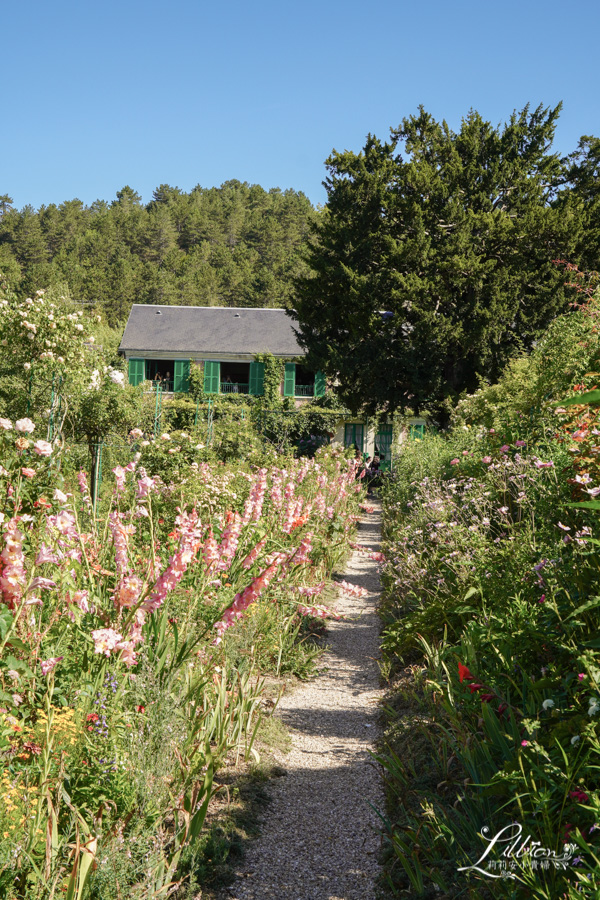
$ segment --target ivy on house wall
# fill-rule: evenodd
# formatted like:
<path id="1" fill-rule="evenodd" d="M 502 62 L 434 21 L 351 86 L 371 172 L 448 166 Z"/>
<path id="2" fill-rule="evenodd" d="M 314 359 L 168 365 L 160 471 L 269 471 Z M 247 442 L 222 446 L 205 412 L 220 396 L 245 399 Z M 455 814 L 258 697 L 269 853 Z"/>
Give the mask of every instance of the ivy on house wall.
<path id="1" fill-rule="evenodd" d="M 265 404 L 269 407 L 273 407 L 281 404 L 281 384 L 283 379 L 285 362 L 269 353 L 262 353 L 255 356 L 256 362 L 262 363 L 264 367 L 264 396 Z"/>

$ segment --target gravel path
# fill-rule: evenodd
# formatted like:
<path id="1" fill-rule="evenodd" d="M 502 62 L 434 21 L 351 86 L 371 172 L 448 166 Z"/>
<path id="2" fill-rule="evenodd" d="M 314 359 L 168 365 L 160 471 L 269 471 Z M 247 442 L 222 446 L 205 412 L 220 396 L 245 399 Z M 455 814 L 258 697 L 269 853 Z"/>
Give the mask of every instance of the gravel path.
<path id="1" fill-rule="evenodd" d="M 293 743 L 291 751 L 280 759 L 288 775 L 272 781 L 269 790 L 272 797 L 259 838 L 250 848 L 229 893 L 236 900 L 374 900 L 380 839 L 376 832 L 379 820 L 370 803 L 382 810 L 384 801 L 380 776 L 369 755 L 377 735 L 378 704 L 381 694 L 376 660 L 379 655 L 379 621 L 376 608 L 380 586 L 377 563 L 354 550 L 343 578 L 370 591 L 366 598 L 350 598 L 340 592 L 338 612 L 346 618 L 329 624 L 326 640 L 330 650 L 321 658 L 319 676 L 281 699 L 277 712 L 290 730 Z M 365 515 L 359 525 L 357 542 L 372 550 L 379 549 L 381 509 L 375 500 L 375 512 Z"/>

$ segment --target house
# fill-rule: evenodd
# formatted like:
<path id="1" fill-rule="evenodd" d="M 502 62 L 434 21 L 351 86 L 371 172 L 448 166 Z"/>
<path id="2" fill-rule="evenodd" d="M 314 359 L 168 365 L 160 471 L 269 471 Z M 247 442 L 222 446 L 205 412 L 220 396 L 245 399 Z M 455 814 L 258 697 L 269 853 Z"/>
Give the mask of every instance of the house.
<path id="1" fill-rule="evenodd" d="M 165 391 L 184 393 L 189 390 L 190 366 L 196 362 L 204 365 L 204 389 L 207 394 L 239 393 L 258 396 L 263 395 L 264 364 L 255 358 L 260 354 L 269 353 L 285 362 L 284 377 L 281 387 L 281 395 L 300 401 L 325 394 L 325 380 L 321 373 L 310 372 L 297 361 L 304 354 L 296 339 L 292 319 L 281 309 L 210 307 L 154 306 L 135 304 L 132 308 L 119 349 L 128 361 L 130 383 L 136 385 L 146 381 L 161 385 Z"/>
<path id="2" fill-rule="evenodd" d="M 267 352 L 284 361 L 284 375 L 280 388 L 281 397 L 294 398 L 295 406 L 300 406 L 308 399 L 325 395 L 325 379 L 321 372 L 314 373 L 305 368 L 300 361 L 304 352 L 298 343 L 293 321 L 284 309 L 172 306 L 136 305 L 132 307 L 119 349 L 128 361 L 129 381 L 134 386 L 146 381 L 176 394 L 188 392 L 191 365 L 203 364 L 204 391 L 209 395 L 232 393 L 259 396 L 263 395 L 264 363 L 256 358 Z M 390 467 L 395 437 L 391 423 L 370 424 L 368 420 L 358 418 L 339 422 L 334 438 L 348 448 L 355 446 L 366 456 L 380 455 L 384 468 Z"/>

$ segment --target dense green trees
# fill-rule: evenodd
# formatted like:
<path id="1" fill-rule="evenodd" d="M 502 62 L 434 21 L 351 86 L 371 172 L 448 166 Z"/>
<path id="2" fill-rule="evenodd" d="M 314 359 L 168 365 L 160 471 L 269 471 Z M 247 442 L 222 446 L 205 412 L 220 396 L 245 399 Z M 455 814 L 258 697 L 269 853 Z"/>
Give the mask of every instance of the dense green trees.
<path id="1" fill-rule="evenodd" d="M 289 306 L 291 302 L 293 278 L 304 270 L 300 252 L 315 211 L 304 194 L 290 190 L 269 189 L 230 180 L 219 188 L 205 189 L 199 186 L 187 194 L 175 187 L 161 184 L 146 207 L 131 186 L 125 186 L 111 204 L 99 200 L 87 208 L 77 199 L 35 210 L 30 206 L 17 211 L 8 195 L 0 196 L 0 270 L 18 293 L 26 296 L 59 283 L 66 284 L 76 301 L 97 307 L 113 323 L 125 318 L 133 302 L 192 305 Z"/>
<path id="2" fill-rule="evenodd" d="M 445 403 L 464 390 L 476 388 L 479 375 L 494 379 L 515 349 L 529 346 L 567 302 L 563 273 L 553 262 L 558 256 L 577 263 L 584 242 L 582 207 L 596 202 L 582 196 L 584 180 L 574 166 L 588 173 L 591 159 L 561 160 L 550 150 L 559 109 L 527 108 L 513 114 L 504 128 L 495 128 L 471 110 L 457 133 L 422 110 L 403 121 L 387 143 L 370 136 L 362 152 L 334 152 L 327 162 L 327 213 L 320 218 L 309 253 L 312 276 L 302 278 L 297 313 L 310 365 L 339 380 L 342 399 L 352 408 L 435 408 L 443 419 Z"/>

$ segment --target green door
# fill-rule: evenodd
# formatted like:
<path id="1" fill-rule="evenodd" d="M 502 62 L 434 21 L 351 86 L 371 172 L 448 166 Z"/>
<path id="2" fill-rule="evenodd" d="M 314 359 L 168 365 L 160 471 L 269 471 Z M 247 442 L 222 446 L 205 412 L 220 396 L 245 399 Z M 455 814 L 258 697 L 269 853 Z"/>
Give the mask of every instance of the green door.
<path id="1" fill-rule="evenodd" d="M 345 426 L 344 441 L 344 447 L 349 448 L 356 446 L 362 454 L 364 445 L 364 427 L 362 423 L 347 423 Z"/>
<path id="2" fill-rule="evenodd" d="M 411 424 L 409 427 L 409 440 L 422 440 L 424 436 L 425 430 L 425 424 Z"/>
<path id="3" fill-rule="evenodd" d="M 219 393 L 220 387 L 220 361 L 206 360 L 204 363 L 204 392 L 208 394 Z"/>
<path id="4" fill-rule="evenodd" d="M 181 392 L 185 393 L 189 392 L 190 360 L 174 360 L 174 392 Z"/>
<path id="5" fill-rule="evenodd" d="M 264 374 L 265 368 L 264 363 L 258 362 L 250 362 L 249 381 L 249 394 L 256 396 L 262 396 L 264 393 Z"/>
<path id="6" fill-rule="evenodd" d="M 295 372 L 296 368 L 295 363 L 285 363 L 284 386 L 284 397 L 295 397 Z"/>
<path id="7" fill-rule="evenodd" d="M 129 385 L 136 386 L 142 383 L 145 379 L 145 358 L 129 358 L 128 363 L 128 367 Z"/>

